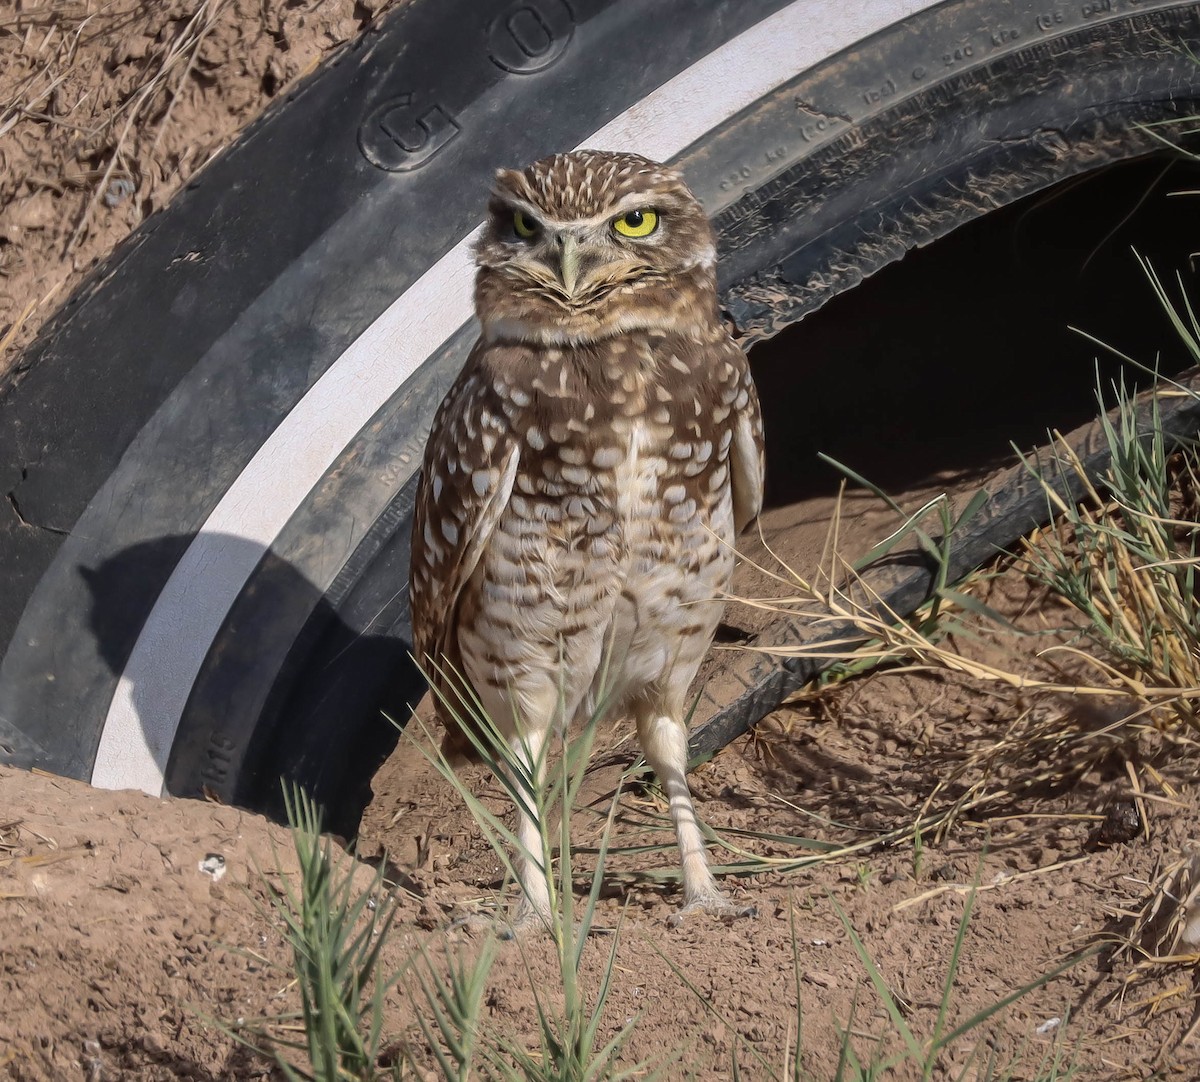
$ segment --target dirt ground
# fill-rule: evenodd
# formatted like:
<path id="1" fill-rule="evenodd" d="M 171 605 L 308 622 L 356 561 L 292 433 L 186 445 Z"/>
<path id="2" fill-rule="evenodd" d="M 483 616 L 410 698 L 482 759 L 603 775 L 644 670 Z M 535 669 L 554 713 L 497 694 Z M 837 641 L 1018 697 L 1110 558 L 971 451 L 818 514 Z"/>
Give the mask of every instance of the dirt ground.
<path id="1" fill-rule="evenodd" d="M 1117 721 L 1113 702 L 1039 695 L 943 673 L 876 673 L 783 708 L 692 776 L 700 815 L 732 845 L 781 863 L 812 854 L 806 839 L 863 849 L 812 866 L 723 880 L 733 898 L 757 906 L 757 917 L 728 922 L 698 917 L 672 929 L 676 888 L 655 873 L 675 866 L 671 834 L 654 788 L 633 786 L 622 795 L 616 847 L 660 847 L 611 857 L 598 922 L 618 931 L 615 974 L 602 1032 L 636 1019 L 625 1062 L 683 1049 L 668 1077 L 721 1078 L 786 1076 L 802 1011 L 802 1066 L 812 1080 L 833 1078 L 844 1027 L 865 1057 L 879 1033 L 890 1051 L 901 1046 L 835 907 L 842 908 L 920 1038 L 931 1032 L 971 882 L 980 883 L 953 992 L 951 1023 L 961 1022 L 1096 943 L 1109 942 L 948 1051 L 936 1077 L 954 1077 L 969 1055 L 1018 1063 L 1013 1078 L 1035 1078 L 1038 1060 L 1059 1041 L 1087 1079 L 1198 1078 L 1196 957 L 1141 969 L 1113 947 L 1163 871 L 1188 858 L 1200 827 L 1192 748 L 1122 731 L 1078 743 L 1069 736 Z M 13 1079 L 246 1079 L 273 1075 L 214 1023 L 277 1015 L 297 1005 L 278 922 L 265 908 L 270 884 L 296 869 L 287 832 L 235 807 L 99 791 L 60 778 L 0 770 L 0 1070 Z M 9 365 L 89 269 L 277 95 L 385 6 L 365 0 L 178 2 L 7 0 L 0 14 L 0 366 Z M 477 951 L 479 938 L 451 921 L 492 904 L 504 876 L 459 799 L 417 752 L 410 733 L 377 776 L 358 844 L 362 857 L 387 856 L 396 889 L 379 904 L 398 908 L 384 966 L 399 968 L 419 946 Z M 1039 653 L 1066 615 L 1009 569 L 975 588 L 1028 634 L 988 633 L 956 644 L 966 652 L 1031 676 L 1064 675 Z M 533 1041 L 533 987 L 552 988 L 555 971 L 546 941 L 501 945 L 485 1002 L 489 1021 Z M 627 733 L 617 726 L 602 733 L 572 837 L 578 846 L 595 845 L 618 777 L 636 758 Z M 811 561 L 822 508 L 778 511 L 768 537 L 790 557 Z M 388 1032 L 396 1049 L 422 1047 L 404 982 L 388 998 Z M 613 940 L 601 935 L 586 946 L 580 973 L 593 994 Z M 911 824 L 959 803 L 957 816 L 913 841 Z M 467 776 L 491 808 L 507 813 L 497 784 L 479 773 Z M 744 857 L 716 848 L 714 861 L 736 866 Z"/>
<path id="2" fill-rule="evenodd" d="M 848 846 L 909 828 L 920 815 L 967 802 L 943 833 L 868 847 L 811 867 L 723 879 L 732 898 L 757 907 L 757 916 L 732 922 L 697 916 L 671 928 L 678 893 L 655 873 L 675 865 L 665 806 L 652 788 L 630 786 L 623 795 L 597 923 L 618 933 L 615 974 L 602 1030 L 607 1035 L 635 1017 L 626 1063 L 681 1048 L 685 1057 L 666 1077 L 729 1078 L 734 1056 L 748 1078 L 784 1077 L 801 1000 L 804 1078 L 834 1078 L 842 1028 L 850 1023 L 860 1054 L 901 1046 L 835 908 L 843 910 L 921 1039 L 931 1031 L 971 882 L 980 881 L 953 990 L 950 1020 L 955 1025 L 1095 944 L 1109 943 L 950 1048 L 936 1077 L 955 1077 L 970 1055 L 1018 1065 L 1012 1078 L 1030 1078 L 1057 1038 L 1088 1079 L 1195 1078 L 1200 1065 L 1191 1036 L 1196 1019 L 1195 957 L 1142 970 L 1112 950 L 1162 871 L 1190 853 L 1200 822 L 1191 755 L 1159 744 L 1093 740 L 1068 753 L 1065 736 L 1115 719 L 1071 697 L 1032 697 L 941 673 L 880 673 L 783 709 L 692 776 L 701 817 L 731 845 L 780 861 L 804 857 L 808 838 Z M 273 1076 L 212 1023 L 278 1015 L 296 1006 L 278 920 L 266 914 L 267 887 L 296 867 L 285 831 L 251 814 L 212 804 L 97 791 L 73 781 L 6 770 L 0 772 L 1 1062 L 11 1078 L 236 1079 Z M 504 874 L 458 797 L 417 751 L 411 731 L 377 776 L 359 841 L 363 857 L 387 854 L 398 914 L 383 965 L 399 969 L 418 949 L 477 951 L 481 933 L 454 927 L 454 919 L 494 907 Z M 534 1042 L 533 988 L 553 989 L 557 975 L 548 940 L 534 936 L 501 946 L 485 1001 L 488 1021 Z M 966 653 L 1046 677 L 1050 671 L 1033 657 L 1039 623 L 1059 616 L 1010 571 L 979 587 L 989 603 L 1021 622 L 1032 638 L 974 642 Z M 571 836 L 581 850 L 596 846 L 616 781 L 635 759 L 624 728 L 602 731 Z M 388 1033 L 397 1048 L 422 1048 L 407 982 L 388 996 Z M 613 940 L 602 935 L 588 942 L 580 969 L 593 995 Z M 480 772 L 466 775 L 493 811 L 507 812 L 498 785 Z M 1144 824 L 1130 821 L 1134 793 L 1143 793 Z M 224 859 L 222 879 L 200 868 L 214 854 Z M 734 866 L 742 857 L 717 848 L 713 860 Z M 583 855 L 576 877 L 581 892 L 589 868 Z M 904 1066 L 885 1077 L 920 1077 Z"/>

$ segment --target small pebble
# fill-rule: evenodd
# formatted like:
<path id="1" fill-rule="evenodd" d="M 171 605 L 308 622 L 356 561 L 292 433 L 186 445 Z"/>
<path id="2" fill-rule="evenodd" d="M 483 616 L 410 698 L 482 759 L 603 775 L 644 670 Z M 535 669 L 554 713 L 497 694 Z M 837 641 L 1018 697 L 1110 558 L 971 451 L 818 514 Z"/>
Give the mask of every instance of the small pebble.
<path id="1" fill-rule="evenodd" d="M 1132 800 L 1116 800 L 1108 807 L 1105 818 L 1098 828 L 1088 837 L 1087 844 L 1089 848 L 1110 846 L 1130 842 L 1139 836 L 1143 830 L 1143 824 L 1137 803 Z"/>
<path id="2" fill-rule="evenodd" d="M 210 876 L 214 882 L 218 881 L 226 874 L 226 860 L 221 854 L 208 853 L 198 864 L 198 870 L 203 874 Z"/>
<path id="3" fill-rule="evenodd" d="M 111 179 L 104 193 L 103 198 L 105 205 L 111 209 L 116 207 L 133 195 L 136 187 L 131 179 L 122 177 Z"/>

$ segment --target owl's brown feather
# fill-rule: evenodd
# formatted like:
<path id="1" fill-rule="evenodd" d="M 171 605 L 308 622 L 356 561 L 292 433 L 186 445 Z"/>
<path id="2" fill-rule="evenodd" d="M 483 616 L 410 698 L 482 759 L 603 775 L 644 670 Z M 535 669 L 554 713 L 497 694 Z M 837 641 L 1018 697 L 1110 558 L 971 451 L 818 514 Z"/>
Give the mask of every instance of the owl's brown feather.
<path id="1" fill-rule="evenodd" d="M 451 720 L 461 702 L 471 702 L 456 634 L 457 611 L 463 588 L 473 574 L 509 499 L 519 461 L 517 440 L 477 358 L 486 348 L 479 342 L 438 411 L 425 455 L 424 479 L 415 508 L 413 549 L 420 550 L 421 558 L 412 562 L 410 584 L 415 656 L 428 677 L 448 734 L 443 751 L 454 760 L 476 758 L 473 744 Z"/>

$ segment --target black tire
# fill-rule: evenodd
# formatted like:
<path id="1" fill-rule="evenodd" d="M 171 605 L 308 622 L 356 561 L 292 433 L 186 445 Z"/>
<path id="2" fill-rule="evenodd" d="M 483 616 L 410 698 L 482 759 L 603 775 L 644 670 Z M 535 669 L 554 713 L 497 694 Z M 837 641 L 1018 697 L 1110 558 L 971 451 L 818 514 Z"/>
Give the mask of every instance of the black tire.
<path id="1" fill-rule="evenodd" d="M 422 686 L 406 655 L 408 533 L 416 465 L 430 418 L 474 335 L 468 323 L 440 338 L 470 293 L 459 243 L 478 219 L 492 169 L 579 144 L 603 128 L 624 147 L 675 160 L 717 220 L 725 307 L 748 341 L 772 334 L 877 269 L 978 215 L 1063 179 L 1155 148 L 1145 123 L 1194 114 L 1200 97 L 1200 4 L 1166 0 L 946 0 L 863 37 L 886 4 L 824 5 L 825 21 L 799 32 L 809 0 L 659 0 L 652 21 L 634 0 L 519 0 L 482 6 L 474 0 L 411 0 L 255 124 L 162 213 L 149 220 L 57 315 L 0 398 L 0 456 L 9 497 L 0 531 L 0 643 L 0 750 L 5 760 L 111 785 L 138 785 L 274 809 L 279 775 L 293 776 L 338 812 L 335 826 L 354 828 L 371 772 L 394 736 L 380 711 L 402 718 Z M 644 99 L 669 80 L 711 75 L 714 57 L 754 62 L 694 87 L 676 114 L 654 115 Z M 786 78 L 750 102 L 736 97 L 780 53 L 746 55 L 746 31 L 786 47 Z M 830 56 L 812 49 L 837 24 L 848 47 Z M 396 299 L 403 317 L 381 341 L 378 321 Z"/>

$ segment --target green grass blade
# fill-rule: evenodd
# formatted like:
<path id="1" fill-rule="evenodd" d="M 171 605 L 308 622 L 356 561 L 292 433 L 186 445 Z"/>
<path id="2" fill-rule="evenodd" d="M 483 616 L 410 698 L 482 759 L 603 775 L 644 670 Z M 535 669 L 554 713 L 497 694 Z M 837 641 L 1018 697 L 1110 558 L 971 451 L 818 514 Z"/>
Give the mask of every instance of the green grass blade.
<path id="1" fill-rule="evenodd" d="M 854 949 L 867 972 L 868 976 L 892 1022 L 905 1044 L 913 1060 L 923 1065 L 926 1059 L 923 1049 L 910 1029 L 881 973 L 845 913 L 831 894 L 830 902 L 843 926 Z"/>

